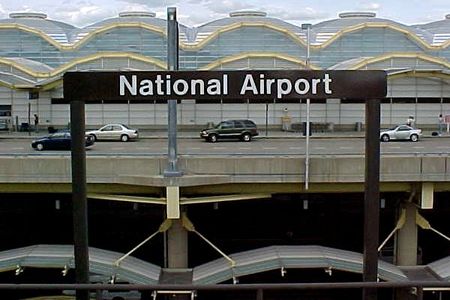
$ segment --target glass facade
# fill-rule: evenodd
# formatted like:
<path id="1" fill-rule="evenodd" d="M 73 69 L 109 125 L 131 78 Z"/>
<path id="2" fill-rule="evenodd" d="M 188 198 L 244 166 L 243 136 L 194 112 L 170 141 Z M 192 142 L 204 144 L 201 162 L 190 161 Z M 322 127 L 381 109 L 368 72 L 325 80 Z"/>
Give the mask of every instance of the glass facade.
<path id="1" fill-rule="evenodd" d="M 68 70 L 165 70 L 167 53 L 166 21 L 147 13 L 121 14 L 121 17 L 104 20 L 84 28 L 77 28 L 69 24 L 52 21 L 41 15 L 23 13 L 0 21 L 0 105 L 10 105 L 12 118 L 24 119 L 28 113 L 25 109 L 30 101 L 33 113 L 38 113 L 52 125 L 65 125 L 68 121 L 68 105 L 62 101 L 51 101 L 62 98 L 62 75 Z M 382 123 L 391 124 L 403 121 L 406 115 L 416 115 L 418 124 L 434 124 L 435 114 L 450 114 L 450 107 L 447 100 L 450 95 L 449 80 L 450 36 L 450 19 L 414 26 L 407 26 L 391 20 L 376 18 L 374 14 L 342 14 L 336 19 L 313 25 L 310 32 L 310 67 L 314 69 L 356 70 L 361 69 L 380 69 L 388 71 L 388 98 L 393 100 L 383 102 Z M 201 70 L 290 69 L 305 69 L 306 57 L 306 31 L 298 26 L 260 14 L 243 13 L 207 23 L 196 28 L 189 28 L 180 24 L 180 70 Z M 88 105 L 89 123 L 97 125 L 105 122 L 105 115 L 113 116 L 131 125 L 162 125 L 166 117 L 153 117 L 165 110 L 164 103 L 112 104 L 105 99 L 104 103 Z M 180 114 L 189 115 L 186 125 L 203 125 L 212 114 L 218 118 L 233 117 L 252 117 L 257 122 L 266 122 L 260 112 L 265 110 L 263 103 L 205 103 L 189 101 L 179 106 Z M 312 122 L 334 122 L 338 125 L 350 125 L 355 122 L 363 121 L 364 113 L 358 106 L 351 109 L 344 99 L 341 106 L 333 101 L 322 101 L 313 111 Z M 296 122 L 301 122 L 304 115 L 304 104 L 300 101 L 296 103 L 271 103 L 269 112 L 271 125 L 279 124 L 284 108 L 288 108 Z M 39 99 L 27 99 L 28 91 L 40 92 Z M 428 105 L 425 115 L 419 105 Z M 401 99 L 414 99 L 413 103 Z"/>

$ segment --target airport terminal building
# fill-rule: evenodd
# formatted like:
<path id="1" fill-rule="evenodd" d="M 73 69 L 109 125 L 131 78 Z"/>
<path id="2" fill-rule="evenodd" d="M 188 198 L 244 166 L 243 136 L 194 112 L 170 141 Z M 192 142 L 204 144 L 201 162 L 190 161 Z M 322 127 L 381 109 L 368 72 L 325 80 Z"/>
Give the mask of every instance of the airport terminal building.
<path id="1" fill-rule="evenodd" d="M 361 151 L 312 153 L 307 161 L 300 134 L 292 134 L 296 150 L 279 155 L 274 152 L 240 153 L 237 146 L 226 152 L 215 152 L 216 144 L 195 140 L 204 152 L 178 156 L 179 177 L 166 176 L 167 158 L 164 152 L 146 153 L 135 151 L 153 142 L 121 143 L 122 151 L 106 152 L 92 148 L 86 155 L 86 175 L 89 210 L 90 282 L 148 284 L 183 283 L 187 284 L 316 283 L 362 282 L 364 237 L 365 158 Z M 297 26 L 257 11 L 241 11 L 197 27 L 179 26 L 179 70 L 385 70 L 387 74 L 387 97 L 381 100 L 381 127 L 403 123 L 413 115 L 419 128 L 437 129 L 439 115 L 450 115 L 450 15 L 431 23 L 409 26 L 365 12 L 342 13 L 335 19 L 311 25 Z M 167 69 L 167 22 L 150 12 L 126 12 L 83 28 L 48 19 L 44 13 L 11 13 L 9 18 L 0 20 L 0 121 L 13 131 L 33 122 L 33 115 L 38 114 L 41 127 L 66 127 L 70 120 L 70 103 L 63 95 L 63 75 L 69 71 L 146 71 Z M 390 143 L 401 150 L 382 154 L 380 160 L 379 233 L 378 272 L 378 281 L 402 283 L 423 280 L 448 283 L 450 279 L 449 217 L 450 213 L 450 159 L 447 135 L 413 143 Z M 72 172 L 70 152 L 25 151 L 0 155 L 0 283 L 74 283 Z M 257 124 L 281 128 L 283 118 L 289 116 L 292 124 L 306 122 L 306 99 L 242 100 L 181 99 L 177 105 L 178 128 L 196 128 L 228 119 L 251 119 Z M 104 99 L 85 104 L 87 128 L 115 122 L 138 128 L 167 128 L 167 100 L 130 101 L 121 99 Z M 311 122 L 336 130 L 360 129 L 365 123 L 365 99 L 311 99 Z M 336 290 L 308 290 L 298 294 L 291 291 L 268 292 L 263 295 L 265 300 L 361 300 L 361 289 Z M 441 300 L 450 295 L 448 289 L 380 289 L 379 299 L 408 300 L 412 299 Z M 199 293 L 198 300 L 257 299 L 254 293 Z M 0 288 L 0 298 L 17 299 L 48 294 L 6 292 Z M 425 147 L 430 140 L 443 142 L 428 152 L 415 152 L 414 147 Z M 140 299 L 135 294 L 129 297 L 105 294 L 104 300 Z M 268 138 L 251 142 L 271 146 L 282 141 Z M 130 256 L 124 254 L 143 242 Z M 336 140 L 330 141 L 331 148 L 336 147 Z"/>
<path id="2" fill-rule="evenodd" d="M 325 70 L 386 70 L 388 74 L 388 93 L 382 104 L 382 126 L 404 123 L 409 116 L 414 116 L 418 127 L 436 127 L 438 114 L 450 114 L 449 60 L 450 54 L 450 14 L 432 23 L 408 26 L 390 20 L 378 18 L 374 13 L 361 12 L 341 13 L 338 18 L 312 25 L 297 26 L 257 11 L 233 12 L 227 17 L 192 28 L 180 24 L 179 45 L 179 70 L 279 70 L 302 69 Z M 41 126 L 66 126 L 69 121 L 69 104 L 63 99 L 62 80 L 63 74 L 68 71 L 165 70 L 167 63 L 166 20 L 160 19 L 150 12 L 122 12 L 118 17 L 104 20 L 82 28 L 50 19 L 43 13 L 11 13 L 9 18 L 0 20 L 0 118 L 12 128 L 31 121 L 29 115 L 39 114 Z M 249 118 L 260 124 L 279 126 L 287 112 L 293 124 L 305 121 L 305 100 L 228 100 L 216 101 L 185 99 L 178 102 L 178 124 L 182 126 L 203 126 L 209 122 L 217 123 L 224 119 Z M 157 100 L 139 103 L 105 99 L 87 105 L 87 125 L 93 127 L 112 122 L 117 122 L 137 127 L 167 126 L 166 102 Z M 362 99 L 318 99 L 311 105 L 311 122 L 328 124 L 331 129 L 353 129 L 358 122 L 364 124 L 364 103 Z"/>

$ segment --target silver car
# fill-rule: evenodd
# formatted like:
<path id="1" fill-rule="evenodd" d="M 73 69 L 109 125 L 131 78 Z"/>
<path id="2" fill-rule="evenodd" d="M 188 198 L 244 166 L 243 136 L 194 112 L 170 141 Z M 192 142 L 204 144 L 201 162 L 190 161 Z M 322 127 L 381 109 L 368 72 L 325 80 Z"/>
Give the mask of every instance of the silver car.
<path id="1" fill-rule="evenodd" d="M 125 125 L 121 124 L 107 124 L 99 129 L 86 132 L 86 135 L 91 136 L 95 141 L 100 140 L 119 140 L 125 142 L 130 141 L 128 140 L 138 139 L 139 135 L 138 130 L 130 128 Z"/>
<path id="2" fill-rule="evenodd" d="M 380 134 L 380 140 L 384 142 L 387 142 L 391 140 L 409 140 L 415 142 L 417 142 L 422 135 L 422 130 L 413 128 L 407 125 L 399 125 L 390 129 L 381 131 Z"/>

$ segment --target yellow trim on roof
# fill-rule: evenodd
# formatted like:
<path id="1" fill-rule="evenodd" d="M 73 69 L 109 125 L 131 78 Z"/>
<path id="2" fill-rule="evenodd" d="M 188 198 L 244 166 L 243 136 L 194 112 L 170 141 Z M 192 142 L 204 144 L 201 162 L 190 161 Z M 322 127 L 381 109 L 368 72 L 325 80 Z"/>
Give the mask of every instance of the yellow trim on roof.
<path id="1" fill-rule="evenodd" d="M 450 74 L 444 74 L 446 73 L 428 71 L 420 72 L 420 70 L 412 70 L 414 71 L 410 71 L 402 73 L 396 74 L 388 75 L 388 79 L 391 80 L 407 77 L 428 78 L 438 78 L 446 80 L 450 80 Z"/>
<path id="2" fill-rule="evenodd" d="M 361 69 L 367 66 L 367 65 L 379 62 L 390 59 L 397 58 L 412 58 L 419 59 L 436 64 L 441 65 L 447 68 L 450 68 L 450 63 L 445 59 L 440 58 L 419 53 L 397 52 L 399 53 L 391 53 L 380 56 L 369 58 L 359 62 L 352 67 L 348 69 L 353 70 Z"/>
<path id="3" fill-rule="evenodd" d="M 146 29 L 166 37 L 167 35 L 165 28 L 141 22 L 134 22 L 120 23 L 114 22 L 89 32 L 77 42 L 71 45 L 63 45 L 52 38 L 46 33 L 41 30 L 20 24 L 0 24 L 0 29 L 17 29 L 40 36 L 56 48 L 61 50 L 72 51 L 77 49 L 97 35 L 116 28 L 131 28 L 133 27 Z M 340 30 L 324 43 L 319 45 L 311 45 L 311 50 L 317 50 L 324 49 L 337 40 L 347 34 L 368 28 L 375 28 L 390 29 L 406 35 L 411 40 L 423 48 L 430 50 L 441 50 L 450 46 L 450 39 L 439 46 L 432 45 L 423 40 L 413 32 L 399 26 L 386 22 L 367 22 L 344 28 Z M 199 43 L 190 43 L 180 42 L 180 49 L 191 51 L 200 49 L 223 33 L 245 27 L 261 27 L 273 30 L 284 34 L 300 45 L 306 47 L 306 41 L 301 38 L 294 32 L 281 26 L 276 25 L 270 22 L 250 22 L 237 22 L 220 28 L 214 31 Z"/>
<path id="4" fill-rule="evenodd" d="M 66 64 L 64 64 L 53 70 L 49 72 L 37 72 L 14 61 L 0 58 L 0 64 L 8 65 L 36 78 L 50 78 L 61 74 L 65 72 L 79 64 L 86 63 L 99 59 L 110 58 L 126 58 L 152 64 L 164 70 L 168 68 L 166 62 L 153 58 L 145 56 L 139 54 L 124 52 L 97 52 L 97 53 L 76 59 Z"/>
<path id="5" fill-rule="evenodd" d="M 112 23 L 89 32 L 88 34 L 75 43 L 70 45 L 64 45 L 50 37 L 48 34 L 41 30 L 37 29 L 25 25 L 14 23 L 16 24 L 0 24 L 0 29 L 15 29 L 34 34 L 39 36 L 56 48 L 60 50 L 71 51 L 75 50 L 79 48 L 84 44 L 91 40 L 95 36 L 109 30 L 117 28 L 135 27 L 140 28 L 146 29 L 162 35 L 166 37 L 166 33 L 163 28 L 155 26 L 140 22 L 132 22 L 128 23 Z"/>
<path id="6" fill-rule="evenodd" d="M 167 36 L 166 31 L 161 27 L 154 26 L 146 23 L 140 22 L 131 22 L 127 23 L 112 23 L 108 25 L 94 30 L 90 32 L 84 37 L 80 40 L 71 46 L 65 46 L 64 48 L 68 50 L 74 50 L 81 47 L 81 46 L 89 41 L 94 37 L 107 31 L 118 28 L 136 27 L 139 28 L 146 29 L 155 33 L 159 34 L 163 36 Z"/>
<path id="7" fill-rule="evenodd" d="M 180 47 L 185 50 L 198 50 L 205 46 L 208 43 L 219 36 L 220 34 L 245 27 L 261 27 L 273 30 L 282 33 L 286 35 L 292 39 L 297 43 L 305 47 L 307 46 L 306 41 L 300 38 L 292 31 L 280 26 L 275 25 L 269 22 L 237 22 L 221 28 L 213 32 L 200 42 L 192 45 L 187 45 L 181 42 Z"/>
<path id="8" fill-rule="evenodd" d="M 304 66 L 306 69 L 306 62 L 295 57 L 284 54 L 277 53 L 273 52 L 248 52 L 242 53 L 236 55 L 224 57 L 210 63 L 202 67 L 198 70 L 212 70 L 217 67 L 224 64 L 233 62 L 238 60 L 250 58 L 276 58 L 281 60 L 285 60 L 290 62 Z M 314 65 L 309 64 L 309 68 L 315 70 L 319 70 L 320 68 Z"/>
<path id="9" fill-rule="evenodd" d="M 446 42 L 439 46 L 435 46 L 431 45 L 412 32 L 399 26 L 394 25 L 387 22 L 367 22 L 344 28 L 339 31 L 323 44 L 316 46 L 312 46 L 313 49 L 321 49 L 325 48 L 338 39 L 346 34 L 361 30 L 368 28 L 375 28 L 390 29 L 404 34 L 413 41 L 417 43 L 418 45 L 423 47 L 429 50 L 440 50 L 445 48 L 450 45 L 450 39 Z"/>

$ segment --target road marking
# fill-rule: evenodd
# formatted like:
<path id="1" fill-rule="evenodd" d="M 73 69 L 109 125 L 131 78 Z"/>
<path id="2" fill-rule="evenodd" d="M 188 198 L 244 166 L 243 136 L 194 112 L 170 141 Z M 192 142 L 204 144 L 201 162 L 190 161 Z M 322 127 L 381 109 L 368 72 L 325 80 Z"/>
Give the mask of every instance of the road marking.
<path id="1" fill-rule="evenodd" d="M 322 150 L 327 149 L 326 147 L 314 147 L 314 149 Z"/>
<path id="2" fill-rule="evenodd" d="M 237 149 L 242 150 L 249 150 L 252 148 L 250 147 L 240 147 Z"/>
<path id="3" fill-rule="evenodd" d="M 23 150 L 26 148 L 22 147 L 18 147 L 14 148 L 11 148 L 11 150 Z"/>
<path id="4" fill-rule="evenodd" d="M 342 146 L 338 148 L 342 149 L 352 149 L 355 147 L 350 147 L 349 147 Z"/>
<path id="5" fill-rule="evenodd" d="M 393 149 L 401 149 L 401 147 L 399 146 L 388 146 L 388 148 Z"/>
<path id="6" fill-rule="evenodd" d="M 123 147 L 115 147 L 111 148 L 111 150 L 122 150 L 125 148 Z"/>
<path id="7" fill-rule="evenodd" d="M 294 150 L 300 150 L 304 148 L 302 147 L 289 147 L 289 149 Z"/>
<path id="8" fill-rule="evenodd" d="M 279 149 L 277 147 L 262 147 L 263 150 L 272 150 Z"/>
<path id="9" fill-rule="evenodd" d="M 225 147 L 213 147 L 213 149 L 218 150 L 222 150 L 227 148 Z"/>
<path id="10" fill-rule="evenodd" d="M 423 149 L 426 147 L 422 146 L 413 146 L 414 149 Z"/>
<path id="11" fill-rule="evenodd" d="M 135 149 L 140 150 L 145 150 L 151 148 L 149 147 L 138 147 Z"/>
<path id="12" fill-rule="evenodd" d="M 199 150 L 203 148 L 199 147 L 191 147 L 188 149 L 195 150 Z"/>
<path id="13" fill-rule="evenodd" d="M 438 146 L 435 148 L 442 149 L 450 149 L 450 147 L 446 146 Z"/>

